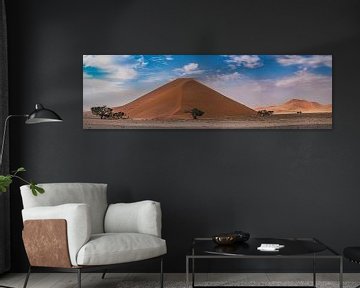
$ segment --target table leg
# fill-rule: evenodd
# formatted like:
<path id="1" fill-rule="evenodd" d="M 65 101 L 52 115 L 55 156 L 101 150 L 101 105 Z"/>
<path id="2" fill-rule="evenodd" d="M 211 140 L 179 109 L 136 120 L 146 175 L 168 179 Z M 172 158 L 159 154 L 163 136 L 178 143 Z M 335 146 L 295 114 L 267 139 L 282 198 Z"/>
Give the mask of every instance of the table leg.
<path id="1" fill-rule="evenodd" d="M 192 287 L 194 288 L 195 286 L 195 259 L 194 254 L 195 256 L 195 250 L 193 245 L 192 252 L 192 257 L 193 255 L 192 260 Z"/>
<path id="2" fill-rule="evenodd" d="M 343 288 L 343 257 L 340 257 L 340 269 L 339 273 L 340 271 L 339 276 L 339 287 L 342 288 Z"/>
<path id="3" fill-rule="evenodd" d="M 195 286 L 195 258 L 192 258 L 192 287 L 194 288 Z"/>
<path id="4" fill-rule="evenodd" d="M 189 286 L 189 259 L 186 255 L 186 288 L 190 287 Z"/>
<path id="5" fill-rule="evenodd" d="M 316 257 L 314 253 L 313 260 L 313 286 L 316 287 Z"/>

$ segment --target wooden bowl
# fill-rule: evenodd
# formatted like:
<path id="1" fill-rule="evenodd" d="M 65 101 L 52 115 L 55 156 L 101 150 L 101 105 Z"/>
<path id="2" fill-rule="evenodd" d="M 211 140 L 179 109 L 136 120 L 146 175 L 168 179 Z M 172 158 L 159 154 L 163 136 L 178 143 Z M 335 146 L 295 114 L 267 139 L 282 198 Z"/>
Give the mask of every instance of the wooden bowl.
<path id="1" fill-rule="evenodd" d="M 216 235 L 212 237 L 212 239 L 216 244 L 221 245 L 230 245 L 234 244 L 237 240 L 237 235 L 235 234 L 219 234 L 221 235 Z"/>

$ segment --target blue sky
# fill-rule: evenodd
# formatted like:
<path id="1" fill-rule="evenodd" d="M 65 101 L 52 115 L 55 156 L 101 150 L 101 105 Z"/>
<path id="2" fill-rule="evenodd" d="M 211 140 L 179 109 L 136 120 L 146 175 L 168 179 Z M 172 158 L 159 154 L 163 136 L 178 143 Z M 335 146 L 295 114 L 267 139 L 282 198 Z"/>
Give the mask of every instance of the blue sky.
<path id="1" fill-rule="evenodd" d="M 112 106 L 118 106 L 123 105 L 168 82 L 180 77 L 191 77 L 229 97 L 252 108 L 283 103 L 294 98 L 316 101 L 326 105 L 332 103 L 332 55 L 327 55 L 83 55 L 83 84 L 84 110 L 88 110 L 93 106 L 103 105 Z"/>

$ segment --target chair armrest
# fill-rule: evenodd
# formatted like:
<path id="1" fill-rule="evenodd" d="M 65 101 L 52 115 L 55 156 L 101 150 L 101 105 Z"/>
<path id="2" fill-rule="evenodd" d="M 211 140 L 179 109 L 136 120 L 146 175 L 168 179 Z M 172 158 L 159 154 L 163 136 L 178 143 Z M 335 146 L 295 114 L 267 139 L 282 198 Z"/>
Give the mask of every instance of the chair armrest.
<path id="1" fill-rule="evenodd" d="M 161 210 L 160 203 L 153 201 L 147 200 L 133 203 L 121 203 L 109 205 L 105 218 L 104 228 L 106 233 L 140 233 L 153 235 L 161 238 Z"/>
<path id="2" fill-rule="evenodd" d="M 67 233 L 68 247 L 71 263 L 73 266 L 77 266 L 76 258 L 78 252 L 83 245 L 88 242 L 91 234 L 91 225 L 89 209 L 88 205 L 84 204 L 77 204 L 67 204 L 55 206 L 47 206 L 28 208 L 22 210 L 23 221 L 30 220 L 60 219 L 66 220 L 67 228 Z M 33 241 L 38 241 L 41 239 L 40 235 Z"/>

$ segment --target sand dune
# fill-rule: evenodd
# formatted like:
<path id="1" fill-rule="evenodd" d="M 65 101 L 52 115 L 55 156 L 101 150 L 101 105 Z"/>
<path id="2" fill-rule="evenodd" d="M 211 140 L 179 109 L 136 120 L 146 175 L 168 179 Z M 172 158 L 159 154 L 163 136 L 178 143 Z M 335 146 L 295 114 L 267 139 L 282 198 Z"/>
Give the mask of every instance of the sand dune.
<path id="1" fill-rule="evenodd" d="M 256 108 L 257 111 L 262 110 L 270 110 L 277 114 L 284 113 L 295 113 L 300 111 L 303 113 L 331 113 L 332 111 L 332 104 L 321 104 L 317 102 L 313 102 L 299 99 L 292 99 L 282 104 L 278 105 L 269 106 Z"/>
<path id="2" fill-rule="evenodd" d="M 205 112 L 201 119 L 222 119 L 235 118 L 241 116 L 247 116 L 256 115 L 256 111 L 219 93 L 214 90 L 191 78 L 178 78 L 150 92 L 123 106 L 113 108 L 115 112 L 121 111 L 127 114 L 132 119 L 147 120 L 186 119 L 191 119 L 192 117 L 188 111 L 194 108 L 200 109 Z"/>

